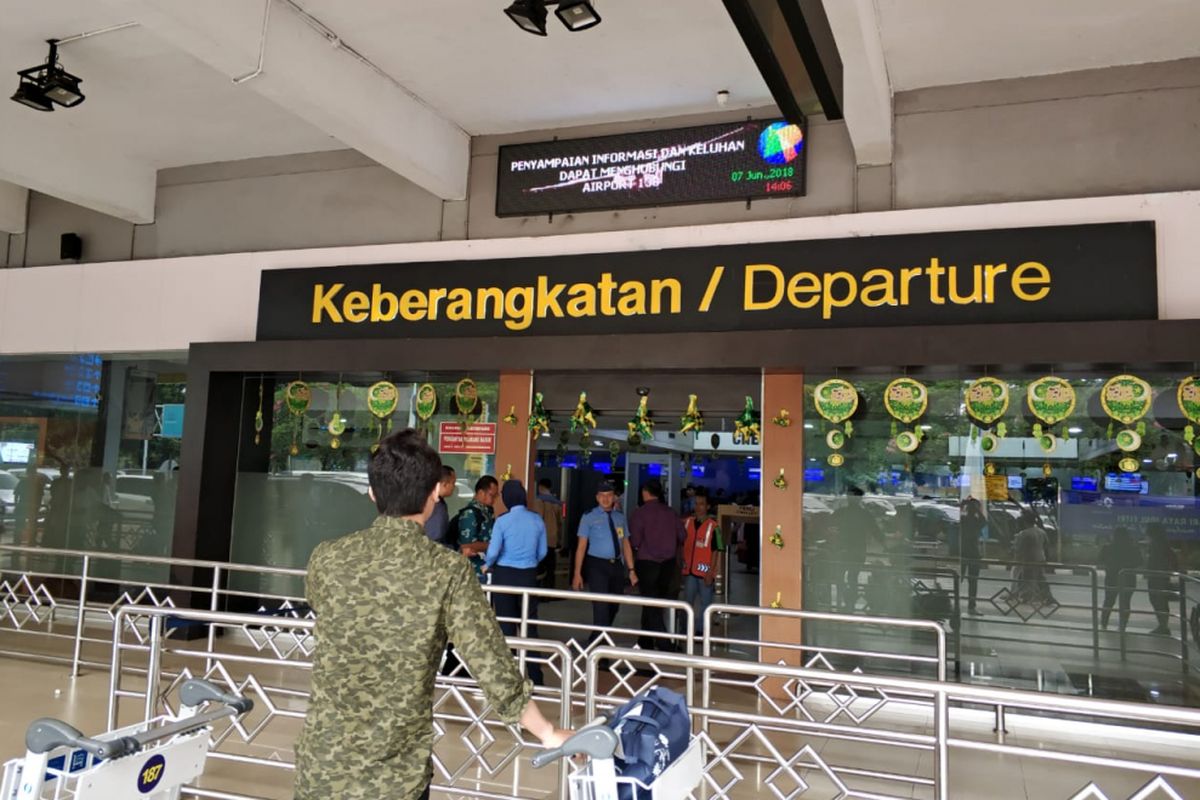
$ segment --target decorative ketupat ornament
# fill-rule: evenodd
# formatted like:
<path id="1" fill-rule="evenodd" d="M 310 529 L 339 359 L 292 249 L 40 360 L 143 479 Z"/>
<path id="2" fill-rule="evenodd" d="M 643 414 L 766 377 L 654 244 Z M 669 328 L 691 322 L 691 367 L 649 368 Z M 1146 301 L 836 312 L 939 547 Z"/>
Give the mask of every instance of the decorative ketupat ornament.
<path id="1" fill-rule="evenodd" d="M 538 438 L 541 434 L 550 432 L 551 417 L 548 412 L 544 409 L 544 398 L 541 392 L 534 393 L 532 409 L 529 416 L 528 429 L 532 438 Z"/>
<path id="2" fill-rule="evenodd" d="M 687 408 L 680 420 L 681 426 L 679 432 L 681 434 L 702 432 L 703 428 L 703 417 L 701 412 L 698 407 L 698 397 L 694 394 L 689 394 L 689 400 Z"/>
<path id="3" fill-rule="evenodd" d="M 650 417 L 650 413 L 648 409 L 648 391 L 639 390 L 640 399 L 633 416 L 627 424 L 628 434 L 628 441 L 631 446 L 637 446 L 653 438 L 653 429 L 654 425 Z"/>
<path id="4" fill-rule="evenodd" d="M 964 391 L 964 404 L 969 415 L 983 426 L 989 426 L 1001 418 L 1009 407 L 1009 393 L 1007 384 L 999 379 L 984 376 L 971 382 Z M 980 436 L 980 446 L 983 453 L 989 454 L 995 451 L 999 443 L 999 439 L 1006 435 L 1006 426 L 1002 421 L 993 429 L 985 429 Z M 977 432 L 972 428 L 971 435 L 973 440 Z"/>
<path id="5" fill-rule="evenodd" d="M 1108 417 L 1127 426 L 1113 434 L 1111 423 L 1109 427 L 1109 437 L 1113 438 L 1118 448 L 1124 452 L 1131 453 L 1140 448 L 1145 431 L 1145 423 L 1142 419 L 1150 410 L 1153 399 L 1151 387 L 1147 382 L 1133 375 L 1123 374 L 1115 376 L 1105 383 L 1100 392 L 1101 405 Z M 1137 471 L 1137 459 L 1128 458 L 1118 462 L 1124 472 Z M 1133 469 L 1126 469 L 1132 463 Z M 1136 428 L 1128 427 L 1136 423 Z"/>
<path id="6" fill-rule="evenodd" d="M 788 487 L 788 482 L 785 475 L 785 469 L 781 467 L 778 476 L 772 480 L 772 484 L 775 488 L 783 490 Z"/>
<path id="7" fill-rule="evenodd" d="M 757 443 L 761 434 L 760 415 L 755 409 L 752 396 L 746 396 L 743 411 L 734 421 L 735 429 L 735 434 L 744 444 Z"/>
<path id="8" fill-rule="evenodd" d="M 792 419 L 789 411 L 785 408 L 781 408 L 778 415 L 772 418 L 772 421 L 776 426 L 784 428 L 790 427 L 792 423 Z"/>
<path id="9" fill-rule="evenodd" d="M 785 543 L 782 534 L 782 525 L 776 525 L 775 530 L 769 538 L 769 543 L 779 549 L 783 549 Z"/>
<path id="10" fill-rule="evenodd" d="M 906 425 L 914 422 L 922 416 L 928 407 L 928 388 L 918 381 L 907 377 L 892 380 L 885 389 L 884 398 L 885 408 L 894 419 Z M 915 452 L 919 447 L 923 433 L 919 427 L 912 430 L 897 431 L 897 424 L 893 422 L 893 437 L 897 448 L 906 453 Z"/>
<path id="11" fill-rule="evenodd" d="M 1030 383 L 1027 389 L 1027 405 L 1031 412 L 1039 421 L 1033 427 L 1033 435 L 1038 441 L 1041 448 L 1048 454 L 1057 448 L 1057 439 L 1049 428 L 1069 418 L 1076 406 L 1077 396 L 1074 387 L 1065 379 L 1054 376 L 1045 376 Z M 1069 433 L 1064 426 L 1063 439 L 1067 438 Z"/>
<path id="12" fill-rule="evenodd" d="M 292 441 L 289 452 L 293 457 L 299 454 L 297 435 L 303 426 L 303 417 L 308 409 L 311 402 L 311 390 L 308 384 L 301 380 L 297 380 L 286 384 L 284 391 L 284 402 L 289 412 L 297 418 L 293 430 Z"/>
<path id="13" fill-rule="evenodd" d="M 570 418 L 570 432 L 574 433 L 578 430 L 582 430 L 584 434 L 597 427 L 597 422 L 595 418 L 593 409 L 588 402 L 586 392 L 581 392 L 578 399 L 577 405 Z"/>
<path id="14" fill-rule="evenodd" d="M 1196 434 L 1196 425 L 1200 424 L 1200 376 L 1189 376 L 1181 381 L 1177 390 L 1177 401 L 1182 414 L 1188 422 L 1183 432 L 1183 436 L 1186 443 L 1192 446 L 1196 453 L 1200 456 L 1200 438 Z"/>
<path id="15" fill-rule="evenodd" d="M 835 428 L 826 433 L 826 442 L 830 449 L 836 451 L 843 448 L 853 433 L 853 424 L 849 421 L 858 408 L 859 396 L 855 387 L 849 382 L 835 377 L 817 385 L 814 390 L 814 406 L 821 417 L 835 425 L 845 424 L 842 428 Z M 828 462 L 831 466 L 839 467 L 846 462 L 844 456 L 835 452 L 829 456 Z"/>
<path id="16" fill-rule="evenodd" d="M 515 405 L 510 405 L 510 410 L 502 419 L 505 423 L 515 427 L 519 424 L 519 418 L 515 409 Z"/>

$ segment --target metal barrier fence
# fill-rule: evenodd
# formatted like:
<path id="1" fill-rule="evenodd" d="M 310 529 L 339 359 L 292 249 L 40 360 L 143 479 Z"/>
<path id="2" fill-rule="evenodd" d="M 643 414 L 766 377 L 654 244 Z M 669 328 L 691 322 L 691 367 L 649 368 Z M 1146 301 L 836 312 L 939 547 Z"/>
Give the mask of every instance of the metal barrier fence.
<path id="1" fill-rule="evenodd" d="M 590 654 L 587 665 L 585 705 L 588 720 L 626 703 L 626 698 L 601 693 L 597 665 L 605 659 L 638 663 L 653 657 L 662 665 L 695 670 L 701 677 L 704 696 L 708 698 L 721 675 L 740 676 L 739 684 L 754 687 L 758 714 L 719 700 L 692 704 L 693 726 L 704 747 L 702 787 L 692 796 L 720 800 L 754 796 L 797 797 L 813 789 L 816 795 L 890 800 L 931 794 L 938 800 L 949 800 L 981 785 L 975 762 L 953 769 L 970 752 L 1079 765 L 1095 771 L 1080 779 L 1064 794 L 1043 785 L 1037 800 L 1101 800 L 1200 797 L 1200 768 L 1106 753 L 1093 739 L 1134 741 L 1145 733 L 1139 726 L 1164 726 L 1176 730 L 1192 753 L 1200 752 L 1200 711 L 909 679 L 705 657 L 648 653 L 603 647 Z M 1014 745 L 999 737 L 972 736 L 965 715 L 950 715 L 951 708 L 980 706 L 1070 717 L 1079 727 L 1070 747 L 1056 749 L 1041 741 Z M 1112 773 L 1132 773 L 1139 788 L 1130 794 Z M 739 791 L 748 774 L 756 777 L 753 794 Z M 915 764 L 905 771 L 863 764 Z M 895 756 L 914 752 L 926 755 L 926 759 Z"/>
<path id="2" fill-rule="evenodd" d="M 211 760 L 229 765 L 261 769 L 259 783 L 270 785 L 278 781 L 269 775 L 294 771 L 291 748 L 304 717 L 309 696 L 314 619 L 268 620 L 259 615 L 127 606 L 116 610 L 112 640 L 107 725 L 110 730 L 129 721 L 127 703 L 133 700 L 136 720 L 177 711 L 177 691 L 188 678 L 199 677 L 253 698 L 256 708 L 246 717 L 214 730 Z M 466 797 L 530 797 L 521 780 L 527 769 L 518 760 L 536 747 L 496 718 L 473 677 L 464 669 L 454 676 L 438 677 L 433 708 L 435 732 L 433 763 L 435 790 Z M 561 727 L 570 727 L 575 681 L 572 654 L 561 643 L 510 637 L 509 644 L 524 657 L 540 662 L 558 686 L 535 688 L 535 700 L 550 707 L 547 715 Z M 235 790 L 238 776 L 222 773 L 219 765 L 214 769 L 217 786 L 193 787 L 187 791 L 193 796 L 256 799 Z M 168 621 L 208 625 L 214 636 L 189 642 L 172 640 L 167 629 Z M 551 796 L 566 796 L 566 768 L 563 764 Z M 270 654 L 246 640 L 271 641 Z M 505 778 L 512 793 L 500 793 L 496 786 Z M 234 785 L 221 789 L 221 778 Z M 223 642 L 216 650 L 207 642 Z"/>

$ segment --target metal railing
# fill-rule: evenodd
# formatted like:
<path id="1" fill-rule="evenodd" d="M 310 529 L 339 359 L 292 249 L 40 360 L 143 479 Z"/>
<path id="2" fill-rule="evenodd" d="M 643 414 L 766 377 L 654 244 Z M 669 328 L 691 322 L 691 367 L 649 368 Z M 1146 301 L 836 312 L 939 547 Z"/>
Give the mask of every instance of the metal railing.
<path id="1" fill-rule="evenodd" d="M 108 729 L 129 721 L 122 701 L 135 701 L 137 720 L 177 711 L 176 691 L 190 677 L 200 677 L 255 700 L 256 708 L 246 719 L 214 729 L 211 757 L 215 762 L 290 772 L 296 768 L 290 747 L 306 714 L 312 660 L 260 655 L 256 646 L 231 641 L 259 635 L 296 644 L 311 640 L 317 623 L 311 619 L 264 620 L 260 615 L 128 606 L 117 609 L 111 645 L 112 661 L 109 677 Z M 521 797 L 519 759 L 540 747 L 528 743 L 494 716 L 475 679 L 465 669 L 460 675 L 437 678 L 433 706 L 435 730 L 440 732 L 435 741 L 433 759 L 435 790 L 470 797 Z M 561 643 L 513 637 L 507 642 L 525 658 L 539 661 L 557 679 L 558 687 L 538 688 L 534 696 L 538 702 L 558 707 L 549 715 L 559 727 L 570 728 L 575 679 L 572 655 Z M 168 617 L 208 626 L 217 636 L 185 643 L 169 638 L 165 626 Z M 503 794 L 481 788 L 512 772 L 512 794 Z M 256 798 L 193 786 L 186 791 L 199 797 Z M 558 791 L 565 797 L 567 774 L 565 764 L 558 775 Z M 221 640 L 226 645 L 215 650 L 208 642 Z M 473 737 L 483 736 L 487 744 L 480 746 Z"/>
<path id="2" fill-rule="evenodd" d="M 707 698 L 716 675 L 736 674 L 756 690 L 758 701 L 779 708 L 778 698 L 784 699 L 786 712 L 767 716 L 706 702 L 692 706 L 693 725 L 705 753 L 701 788 L 692 795 L 718 800 L 731 798 L 746 774 L 758 775 L 758 796 L 801 795 L 820 780 L 838 797 L 909 798 L 922 787 L 939 800 L 949 800 L 968 788 L 979 789 L 971 763 L 955 772 L 955 758 L 973 752 L 1076 764 L 1089 769 L 1139 774 L 1140 788 L 1131 794 L 1108 794 L 1102 784 L 1127 785 L 1127 781 L 1110 781 L 1111 775 L 1085 773 L 1064 800 L 1109 800 L 1116 797 L 1195 797 L 1200 783 L 1185 785 L 1181 781 L 1200 781 L 1200 768 L 1162 760 L 1100 753 L 1116 740 L 1136 741 L 1145 734 L 1141 726 L 1171 729 L 1181 740 L 1180 749 L 1200 753 L 1200 711 L 910 679 L 706 657 L 647 653 L 602 647 L 588 656 L 585 705 L 588 720 L 620 706 L 627 698 L 601 693 L 597 665 L 604 659 L 638 662 L 651 657 L 666 665 L 698 672 Z M 950 715 L 952 708 L 981 706 L 1063 716 L 1076 720 L 1070 747 L 1056 748 L 1041 740 L 1025 744 L 1007 743 L 1003 737 L 972 737 L 969 714 Z M 923 770 L 921 758 L 910 772 L 863 766 L 874 762 L 891 763 L 883 754 L 898 751 L 928 753 L 930 769 Z M 846 742 L 844 764 L 830 752 L 829 742 Z M 1039 800 L 1060 796 L 1040 786 Z M 1099 740 L 1107 742 L 1102 747 L 1088 746 Z"/>

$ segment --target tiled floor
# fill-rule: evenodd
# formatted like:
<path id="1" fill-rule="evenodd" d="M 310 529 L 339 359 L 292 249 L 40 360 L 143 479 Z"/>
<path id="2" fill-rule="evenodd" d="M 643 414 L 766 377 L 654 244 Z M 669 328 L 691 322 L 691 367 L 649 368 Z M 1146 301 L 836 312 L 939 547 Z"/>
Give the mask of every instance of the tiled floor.
<path id="1" fill-rule="evenodd" d="M 930 777 L 934 769 L 931 751 L 809 735 L 775 734 L 764 739 L 750 736 L 736 750 L 744 758 L 713 770 L 711 778 L 722 785 L 737 773 L 742 777 L 728 798 L 786 797 L 804 784 L 810 787 L 796 798 L 834 798 L 839 790 L 819 766 L 822 762 L 837 771 L 857 796 L 933 798 L 930 788 L 902 780 L 881 780 L 880 774 Z M 951 797 L 955 800 L 1045 800 L 1074 798 L 1092 780 L 1105 792 L 1082 797 L 1128 798 L 1152 776 L 1056 762 L 1025 756 L 1001 755 L 954 749 L 950 758 Z M 108 675 L 93 671 L 71 680 L 66 667 L 16 659 L 0 659 L 0 683 L 4 698 L 0 708 L 0 755 L 13 758 L 23 750 L 23 732 L 30 719 L 46 715 L 62 718 L 89 734 L 103 730 L 108 692 Z M 1145 732 L 1133 740 L 1105 738 L 1091 726 L 1049 728 L 1034 718 L 1013 716 L 1009 721 L 1007 743 L 1051 749 L 1067 745 L 1093 755 L 1164 759 L 1180 766 L 1200 767 L 1200 749 L 1176 736 Z M 211 760 L 203 783 L 207 788 L 267 798 L 285 798 L 291 795 L 288 771 Z M 558 797 L 554 771 L 533 771 L 523 758 L 494 776 L 469 772 L 456 785 L 504 795 L 538 798 Z M 955 713 L 954 736 L 975 741 L 995 741 L 988 715 L 976 711 Z M 879 713 L 865 727 L 928 734 L 927 722 L 917 718 Z M 747 690 L 724 690 L 715 700 L 718 707 L 758 711 Z M 257 754 L 291 754 L 289 737 L 278 728 L 269 739 L 257 743 Z M 463 762 L 468 754 L 452 733 L 445 739 L 456 743 L 439 749 L 440 756 L 452 766 Z M 1171 782 L 1179 798 L 1200 797 L 1200 781 L 1175 780 Z M 720 749 L 729 746 L 733 730 L 714 725 L 709 734 Z M 772 750 L 787 761 L 795 756 L 791 771 L 779 767 Z M 1146 796 L 1151 800 L 1172 796 L 1161 791 Z M 769 757 L 756 763 L 754 757 Z"/>

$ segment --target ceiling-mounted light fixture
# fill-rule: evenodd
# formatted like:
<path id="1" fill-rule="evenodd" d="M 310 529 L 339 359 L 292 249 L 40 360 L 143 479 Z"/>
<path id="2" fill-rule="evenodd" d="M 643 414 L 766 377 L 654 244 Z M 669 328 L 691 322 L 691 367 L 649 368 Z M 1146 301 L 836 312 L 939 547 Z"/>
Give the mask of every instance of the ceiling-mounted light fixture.
<path id="1" fill-rule="evenodd" d="M 601 23 L 601 18 L 595 8 L 595 4 L 586 0 L 560 0 L 555 13 L 563 24 L 572 32 L 582 31 L 593 27 Z"/>
<path id="2" fill-rule="evenodd" d="M 53 111 L 53 105 L 69 108 L 81 104 L 86 97 L 80 90 L 81 79 L 69 73 L 59 64 L 57 56 L 57 40 L 49 40 L 49 52 L 45 63 L 19 71 L 19 86 L 11 99 L 28 107 L 43 111 Z"/>
<path id="3" fill-rule="evenodd" d="M 504 11 L 512 21 L 527 32 L 540 36 L 547 36 L 547 5 L 556 5 L 556 15 L 567 29 L 573 32 L 586 30 L 599 24 L 601 20 L 593 0 L 516 0 Z"/>
<path id="4" fill-rule="evenodd" d="M 547 13 L 545 0 L 515 0 L 505 11 L 506 15 L 521 28 L 530 33 L 541 36 L 547 36 Z"/>

